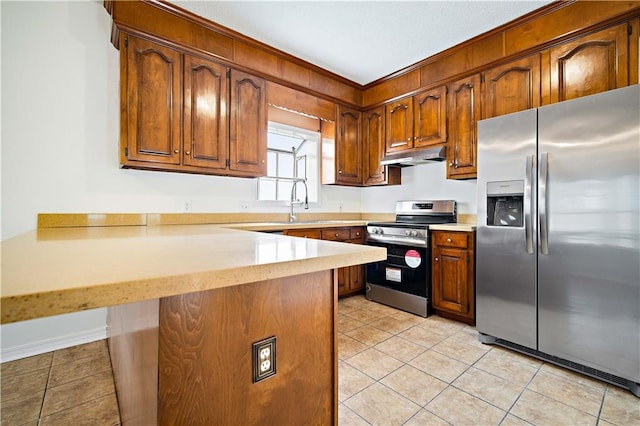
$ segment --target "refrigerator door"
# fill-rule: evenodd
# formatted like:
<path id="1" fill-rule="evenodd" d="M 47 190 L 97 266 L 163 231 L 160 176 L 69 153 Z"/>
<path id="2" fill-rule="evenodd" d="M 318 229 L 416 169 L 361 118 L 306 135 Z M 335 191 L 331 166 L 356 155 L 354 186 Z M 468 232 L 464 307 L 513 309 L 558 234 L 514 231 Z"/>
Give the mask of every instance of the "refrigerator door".
<path id="1" fill-rule="evenodd" d="M 478 210 L 476 280 L 476 327 L 479 332 L 536 349 L 536 241 L 535 208 L 536 109 L 520 112 L 478 122 L 479 141 L 478 150 Z"/>
<path id="2" fill-rule="evenodd" d="M 640 382 L 640 211 L 640 93 L 637 85 L 539 108 L 539 214 L 540 244 L 538 258 L 538 335 L 540 351 L 635 381 Z"/>

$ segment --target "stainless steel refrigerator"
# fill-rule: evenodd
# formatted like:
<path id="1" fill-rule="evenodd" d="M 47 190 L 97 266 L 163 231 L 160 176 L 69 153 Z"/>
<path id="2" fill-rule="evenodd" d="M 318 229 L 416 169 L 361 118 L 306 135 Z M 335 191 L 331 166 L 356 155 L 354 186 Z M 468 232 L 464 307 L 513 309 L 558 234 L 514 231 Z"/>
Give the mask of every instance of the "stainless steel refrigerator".
<path id="1" fill-rule="evenodd" d="M 499 344 L 540 357 L 629 389 L 640 397 L 640 89 L 636 85 L 478 122 L 478 208 L 476 290 L 477 329 L 482 342 Z"/>

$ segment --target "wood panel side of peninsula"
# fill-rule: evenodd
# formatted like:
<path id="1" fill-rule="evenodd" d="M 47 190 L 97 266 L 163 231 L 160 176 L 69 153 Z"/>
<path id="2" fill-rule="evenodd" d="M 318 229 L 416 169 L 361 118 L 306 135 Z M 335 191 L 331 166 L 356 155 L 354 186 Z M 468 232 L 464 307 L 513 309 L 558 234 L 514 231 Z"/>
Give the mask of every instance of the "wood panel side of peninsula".
<path id="1" fill-rule="evenodd" d="M 109 308 L 109 343 L 121 412 L 122 424 L 280 424 L 337 424 L 337 278 L 336 269 L 180 295 Z M 253 384 L 252 343 L 276 335 L 276 375 Z"/>

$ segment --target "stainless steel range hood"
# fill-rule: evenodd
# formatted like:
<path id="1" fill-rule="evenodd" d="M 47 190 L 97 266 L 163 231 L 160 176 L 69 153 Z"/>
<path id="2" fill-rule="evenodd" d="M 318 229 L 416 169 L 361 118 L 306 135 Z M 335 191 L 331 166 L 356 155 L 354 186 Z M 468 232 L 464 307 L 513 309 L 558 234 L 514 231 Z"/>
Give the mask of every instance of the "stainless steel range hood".
<path id="1" fill-rule="evenodd" d="M 404 167 L 435 162 L 443 162 L 446 158 L 446 146 L 437 146 L 435 147 L 424 148 L 418 149 L 414 149 L 402 152 L 392 153 L 385 156 L 382 160 L 380 164 L 383 165 Z"/>

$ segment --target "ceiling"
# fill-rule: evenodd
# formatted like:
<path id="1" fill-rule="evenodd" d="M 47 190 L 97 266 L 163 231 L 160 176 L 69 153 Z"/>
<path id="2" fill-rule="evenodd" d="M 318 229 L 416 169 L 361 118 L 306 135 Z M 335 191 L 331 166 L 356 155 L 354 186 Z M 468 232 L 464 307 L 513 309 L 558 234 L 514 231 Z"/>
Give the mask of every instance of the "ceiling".
<path id="1" fill-rule="evenodd" d="M 551 2 L 546 0 L 472 1 L 437 1 L 433 0 L 407 1 L 208 1 L 186 0 L 171 2 L 196 14 L 360 84 L 364 85 L 388 75 L 545 5 Z"/>

